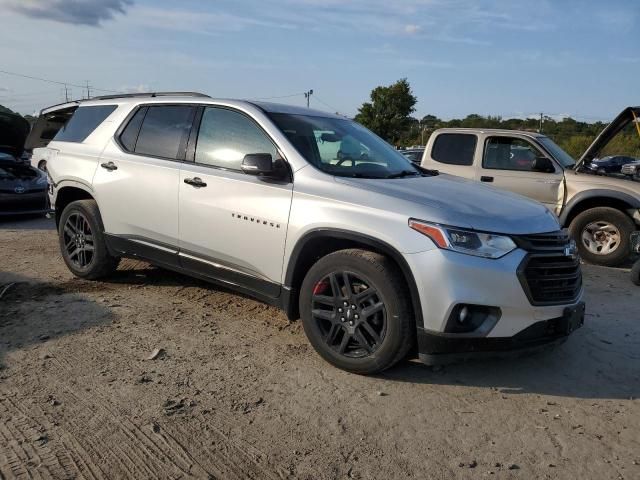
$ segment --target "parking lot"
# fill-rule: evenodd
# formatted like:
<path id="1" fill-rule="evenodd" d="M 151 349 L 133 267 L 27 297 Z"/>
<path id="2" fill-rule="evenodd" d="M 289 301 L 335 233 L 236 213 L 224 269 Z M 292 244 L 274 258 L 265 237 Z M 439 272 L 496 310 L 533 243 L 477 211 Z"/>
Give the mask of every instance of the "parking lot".
<path id="1" fill-rule="evenodd" d="M 128 260 L 108 282 L 88 282 L 73 277 L 60 257 L 52 219 L 0 222 L 0 292 L 7 286 L 0 300 L 0 419 L 0 445 L 0 478 L 302 478 L 563 478 L 640 479 L 640 300 L 624 269 L 584 266 L 587 308 L 586 324 L 560 348 L 526 358 L 476 363 L 433 369 L 408 361 L 375 378 L 352 375 L 328 365 L 309 347 L 299 322 L 289 323 L 279 310 L 199 281 Z"/>

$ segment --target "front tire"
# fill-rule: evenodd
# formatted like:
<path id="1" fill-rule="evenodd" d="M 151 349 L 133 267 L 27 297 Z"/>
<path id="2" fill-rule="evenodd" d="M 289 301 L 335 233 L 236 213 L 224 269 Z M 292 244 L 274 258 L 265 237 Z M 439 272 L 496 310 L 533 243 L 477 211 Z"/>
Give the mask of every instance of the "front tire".
<path id="1" fill-rule="evenodd" d="M 119 262 L 119 258 L 110 255 L 105 242 L 103 225 L 97 204 L 94 200 L 80 200 L 71 203 L 65 207 L 60 218 L 58 229 L 60 247 L 62 256 L 67 266 L 72 273 L 79 277 L 92 280 L 102 278 L 109 275 L 115 271 Z"/>
<path id="2" fill-rule="evenodd" d="M 630 237 L 635 229 L 633 221 L 624 213 L 616 209 L 608 207 L 597 207 L 585 211 L 576 216 L 569 227 L 570 234 L 576 241 L 581 257 L 588 262 L 596 265 L 609 266 L 617 266 L 624 262 L 630 254 Z"/>
<path id="3" fill-rule="evenodd" d="M 374 374 L 389 368 L 405 357 L 414 343 L 416 327 L 405 280 L 394 262 L 382 255 L 364 250 L 349 249 L 335 252 L 324 257 L 311 267 L 301 286 L 299 304 L 304 330 L 314 349 L 327 361 L 337 367 L 357 374 Z"/>

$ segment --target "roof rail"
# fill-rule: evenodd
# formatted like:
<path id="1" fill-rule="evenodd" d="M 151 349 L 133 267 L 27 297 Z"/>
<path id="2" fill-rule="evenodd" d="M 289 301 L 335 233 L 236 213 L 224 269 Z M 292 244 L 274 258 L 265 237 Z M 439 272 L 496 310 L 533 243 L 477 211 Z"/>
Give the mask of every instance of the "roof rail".
<path id="1" fill-rule="evenodd" d="M 203 97 L 210 98 L 210 96 L 202 93 L 196 92 L 146 92 L 144 93 L 128 93 L 108 95 L 91 97 L 90 101 L 91 100 L 102 100 L 124 98 L 147 97 L 176 96 L 193 97 Z"/>

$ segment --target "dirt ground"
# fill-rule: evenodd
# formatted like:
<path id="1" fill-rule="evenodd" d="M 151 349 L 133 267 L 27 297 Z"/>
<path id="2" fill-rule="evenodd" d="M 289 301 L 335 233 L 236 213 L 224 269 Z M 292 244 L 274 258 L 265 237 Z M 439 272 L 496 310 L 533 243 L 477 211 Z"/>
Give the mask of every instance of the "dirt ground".
<path id="1" fill-rule="evenodd" d="M 586 325 L 558 349 L 523 359 L 477 363 L 433 369 L 408 361 L 378 377 L 363 377 L 341 372 L 321 360 L 309 346 L 298 321 L 291 324 L 274 308 L 212 286 L 128 260 L 109 282 L 87 282 L 72 277 L 60 257 L 51 220 L 0 222 L 0 286 L 15 282 L 0 299 L 0 478 L 163 478 L 268 479 L 547 478 L 640 479 L 640 290 L 629 282 L 627 271 L 584 266 L 588 312 Z M 163 349 L 154 360 L 148 359 L 156 349 Z"/>

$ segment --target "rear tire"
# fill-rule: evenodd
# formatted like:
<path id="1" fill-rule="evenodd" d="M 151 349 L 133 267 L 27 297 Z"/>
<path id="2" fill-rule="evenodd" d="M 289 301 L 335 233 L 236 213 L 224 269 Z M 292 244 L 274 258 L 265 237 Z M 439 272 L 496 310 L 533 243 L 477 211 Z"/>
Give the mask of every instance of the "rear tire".
<path id="1" fill-rule="evenodd" d="M 121 258 L 109 255 L 104 236 L 104 229 L 97 204 L 94 200 L 81 200 L 72 202 L 63 210 L 58 227 L 59 242 L 62 256 L 69 270 L 75 275 L 82 278 L 92 280 L 102 278 L 109 275 L 115 271 Z"/>
<path id="2" fill-rule="evenodd" d="M 619 210 L 608 207 L 597 207 L 585 211 L 576 216 L 569 226 L 570 234 L 576 241 L 580 255 L 584 260 L 595 265 L 610 266 L 617 266 L 627 260 L 630 254 L 630 237 L 635 229 L 635 224 L 627 215 Z"/>
<path id="3" fill-rule="evenodd" d="M 395 263 L 383 255 L 358 249 L 336 251 L 322 258 L 312 266 L 302 283 L 299 304 L 304 330 L 314 349 L 327 361 L 337 367 L 357 374 L 374 374 L 389 368 L 405 357 L 415 341 L 415 322 L 405 280 Z"/>

